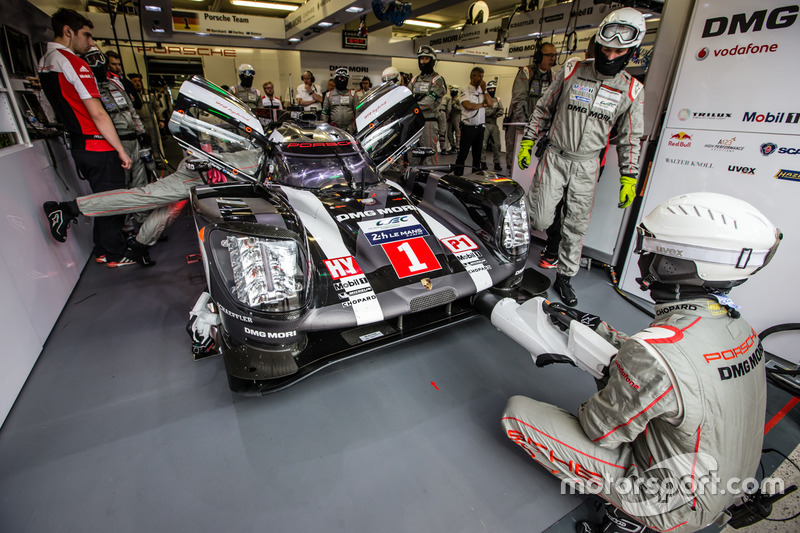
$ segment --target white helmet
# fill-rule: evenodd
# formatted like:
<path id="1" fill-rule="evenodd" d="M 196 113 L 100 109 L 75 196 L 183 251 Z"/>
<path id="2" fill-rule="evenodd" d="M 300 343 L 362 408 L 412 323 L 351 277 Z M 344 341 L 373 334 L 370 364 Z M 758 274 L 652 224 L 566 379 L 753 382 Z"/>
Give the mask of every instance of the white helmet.
<path id="1" fill-rule="evenodd" d="M 252 65 L 244 63 L 239 65 L 238 70 L 238 74 L 241 76 L 248 76 L 252 77 L 255 75 L 255 71 Z"/>
<path id="2" fill-rule="evenodd" d="M 487 90 L 490 89 L 497 89 L 497 80 L 490 80 L 486 85 Z"/>
<path id="3" fill-rule="evenodd" d="M 746 202 L 723 194 L 698 192 L 674 197 L 662 203 L 643 219 L 637 228 L 638 236 L 636 252 L 642 254 L 639 264 L 643 278 L 640 284 L 644 290 L 653 282 L 669 284 L 700 286 L 709 289 L 727 289 L 741 283 L 766 265 L 772 258 L 782 237 L 781 233 L 761 212 Z"/>
<path id="4" fill-rule="evenodd" d="M 637 10 L 629 7 L 625 7 L 614 11 L 608 14 L 599 26 L 596 35 L 596 43 L 602 46 L 613 48 L 636 48 L 642 43 L 646 30 L 645 20 L 643 14 Z"/>
<path id="5" fill-rule="evenodd" d="M 396 83 L 400 81 L 401 77 L 400 71 L 394 66 L 390 66 L 383 70 L 381 77 L 382 82 L 387 82 L 391 81 Z"/>

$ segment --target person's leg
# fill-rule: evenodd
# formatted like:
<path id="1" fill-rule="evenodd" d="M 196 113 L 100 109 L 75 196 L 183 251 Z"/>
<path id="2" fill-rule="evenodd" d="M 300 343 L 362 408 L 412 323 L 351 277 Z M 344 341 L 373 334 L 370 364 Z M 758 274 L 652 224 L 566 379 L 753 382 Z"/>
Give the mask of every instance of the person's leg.
<path id="1" fill-rule="evenodd" d="M 489 128 L 484 128 L 484 132 L 482 144 L 481 163 L 481 168 L 484 168 L 486 165 L 486 155 L 489 144 L 491 137 Z"/>
<path id="2" fill-rule="evenodd" d="M 500 136 L 499 127 L 495 124 L 488 127 L 489 135 L 492 141 L 492 148 L 494 168 L 495 171 L 499 171 L 502 170 L 501 161 L 501 140 Z"/>
<path id="3" fill-rule="evenodd" d="M 482 147 L 484 139 L 484 132 L 485 128 L 483 126 L 479 126 L 471 128 L 473 130 L 471 143 L 472 157 L 472 172 L 479 172 L 482 168 L 481 163 L 482 151 Z"/>
<path id="4" fill-rule="evenodd" d="M 554 217 L 555 207 L 563 196 L 567 181 L 566 172 L 568 171 L 567 162 L 560 157 L 548 151 L 543 156 L 537 165 L 527 197 L 531 227 L 536 230 L 544 230 L 551 225 Z"/>
<path id="5" fill-rule="evenodd" d="M 563 210 L 562 229 L 561 233 L 562 239 L 559 251 L 559 260 L 558 273 L 564 276 L 571 277 L 575 276 L 578 272 L 583 240 L 588 230 L 594 199 L 599 161 L 595 159 L 586 161 L 576 162 L 572 164 L 566 193 L 564 197 L 565 205 Z"/>
<path id="6" fill-rule="evenodd" d="M 562 197 L 555 209 L 553 222 L 546 230 L 547 239 L 538 264 L 539 267 L 548 269 L 557 267 L 558 261 L 558 255 L 561 241 L 562 221 L 562 213 L 565 201 Z"/>
<path id="7" fill-rule="evenodd" d="M 453 172 L 455 175 L 460 176 L 464 174 L 464 170 L 463 166 L 466 160 L 467 155 L 470 148 L 469 140 L 470 132 L 470 128 L 463 124 L 461 124 L 460 142 L 458 152 L 455 163 L 456 167 Z"/>
<path id="8" fill-rule="evenodd" d="M 516 157 L 515 148 L 517 127 L 513 126 L 508 126 L 505 133 L 506 149 L 506 158 L 507 168 L 510 174 L 511 170 L 516 162 Z"/>
<path id="9" fill-rule="evenodd" d="M 135 239 L 139 243 L 147 247 L 155 245 L 159 238 L 167 227 L 172 224 L 179 215 L 188 202 L 188 198 L 162 206 L 152 211 L 144 221 Z"/>

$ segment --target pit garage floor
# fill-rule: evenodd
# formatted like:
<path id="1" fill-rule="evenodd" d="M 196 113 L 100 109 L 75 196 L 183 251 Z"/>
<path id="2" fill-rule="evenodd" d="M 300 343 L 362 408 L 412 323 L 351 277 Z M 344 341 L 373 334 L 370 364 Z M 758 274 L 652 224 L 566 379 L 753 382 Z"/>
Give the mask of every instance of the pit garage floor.
<path id="1" fill-rule="evenodd" d="M 480 317 L 399 346 L 382 349 L 334 366 L 284 391 L 261 398 L 243 398 L 229 392 L 221 357 L 193 362 L 185 329 L 189 311 L 205 284 L 201 263 L 187 264 L 185 255 L 197 252 L 191 218 L 181 217 L 152 255 L 159 263 L 153 268 L 111 269 L 89 262 L 14 407 L 0 431 L 0 532 L 101 533 L 266 531 L 273 532 L 512 532 L 573 531 L 576 518 L 598 513 L 592 499 L 559 493 L 559 483 L 502 435 L 499 420 L 507 398 L 518 393 L 557 404 L 573 412 L 596 389 L 590 376 L 565 365 L 536 369 L 529 355 Z M 649 318 L 615 294 L 602 269 L 582 270 L 575 281 L 581 309 L 597 313 L 618 328 L 633 332 L 648 325 Z M 768 434 L 768 444 L 789 454 L 800 439 L 800 416 L 795 409 Z M 787 403 L 789 395 L 770 387 L 769 419 Z M 764 463 L 771 472 L 779 461 Z"/>

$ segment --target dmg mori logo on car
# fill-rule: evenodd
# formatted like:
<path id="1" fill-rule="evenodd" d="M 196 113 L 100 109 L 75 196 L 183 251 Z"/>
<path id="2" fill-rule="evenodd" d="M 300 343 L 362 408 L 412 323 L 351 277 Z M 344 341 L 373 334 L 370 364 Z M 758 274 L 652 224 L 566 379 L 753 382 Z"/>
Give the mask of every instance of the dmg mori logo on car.
<path id="1" fill-rule="evenodd" d="M 702 34 L 702 38 L 716 37 L 724 34 L 733 35 L 737 33 L 758 32 L 765 28 L 768 30 L 783 29 L 791 26 L 796 22 L 800 5 L 788 5 L 776 8 L 769 12 L 765 9 L 750 13 L 738 13 L 728 17 L 724 16 L 710 18 L 705 21 Z"/>
<path id="2" fill-rule="evenodd" d="M 296 331 L 276 332 L 266 332 L 246 327 L 245 326 L 244 330 L 246 334 L 253 336 L 262 338 L 275 339 L 282 339 L 291 338 L 296 336 Z"/>

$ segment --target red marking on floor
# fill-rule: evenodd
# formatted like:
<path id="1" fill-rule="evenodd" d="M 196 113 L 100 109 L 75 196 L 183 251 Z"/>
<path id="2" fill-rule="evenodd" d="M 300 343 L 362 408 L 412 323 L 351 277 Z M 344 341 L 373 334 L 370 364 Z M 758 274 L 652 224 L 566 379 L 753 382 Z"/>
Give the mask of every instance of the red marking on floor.
<path id="1" fill-rule="evenodd" d="M 800 402 L 800 398 L 794 397 L 777 413 L 765 424 L 764 434 L 766 435 L 792 408 Z"/>
<path id="2" fill-rule="evenodd" d="M 436 382 L 431 381 L 431 385 L 437 389 L 435 390 L 439 390 L 438 387 L 435 383 Z"/>

